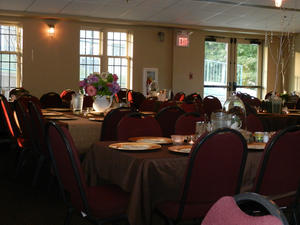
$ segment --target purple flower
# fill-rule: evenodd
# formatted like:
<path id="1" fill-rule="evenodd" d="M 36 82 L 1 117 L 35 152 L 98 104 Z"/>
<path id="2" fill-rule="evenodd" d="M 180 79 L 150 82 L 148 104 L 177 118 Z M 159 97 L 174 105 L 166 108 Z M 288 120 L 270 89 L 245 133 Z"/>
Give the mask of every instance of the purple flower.
<path id="1" fill-rule="evenodd" d="M 115 83 L 118 79 L 118 76 L 116 74 L 112 74 L 113 80 Z"/>
<path id="2" fill-rule="evenodd" d="M 111 82 L 113 83 L 109 83 L 109 85 L 107 84 L 109 88 L 109 91 L 113 93 L 111 94 L 114 94 L 118 92 L 119 92 L 120 88 L 119 84 L 116 82 Z"/>
<path id="3" fill-rule="evenodd" d="M 93 83 L 97 83 L 99 81 L 99 77 L 95 74 L 92 74 L 88 76 L 87 79 L 89 84 Z"/>
<path id="4" fill-rule="evenodd" d="M 86 84 L 85 79 L 79 82 L 80 89 L 81 88 L 83 88 Z"/>

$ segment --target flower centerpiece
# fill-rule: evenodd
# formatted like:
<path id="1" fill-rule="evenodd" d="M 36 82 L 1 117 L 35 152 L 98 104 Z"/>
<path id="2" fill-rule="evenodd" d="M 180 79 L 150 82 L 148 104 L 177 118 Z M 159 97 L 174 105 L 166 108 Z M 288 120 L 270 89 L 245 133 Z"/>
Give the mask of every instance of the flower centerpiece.
<path id="1" fill-rule="evenodd" d="M 119 84 L 117 83 L 118 79 L 118 75 L 107 72 L 102 72 L 101 74 L 97 72 L 95 72 L 91 74 L 86 78 L 79 83 L 80 89 L 81 92 L 87 94 L 87 95 L 95 97 L 93 105 L 93 108 L 98 112 L 103 112 L 111 106 L 112 100 L 113 95 L 119 92 L 120 88 Z"/>

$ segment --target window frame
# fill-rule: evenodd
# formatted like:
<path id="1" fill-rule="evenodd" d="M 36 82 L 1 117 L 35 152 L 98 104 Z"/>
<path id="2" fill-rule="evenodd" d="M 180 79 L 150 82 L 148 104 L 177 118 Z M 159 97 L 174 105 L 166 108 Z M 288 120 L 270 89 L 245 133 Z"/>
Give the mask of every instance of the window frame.
<path id="1" fill-rule="evenodd" d="M 0 48 L 0 54 L 15 55 L 16 57 L 16 84 L 15 86 L 11 86 L 10 77 L 10 71 L 9 74 L 9 82 L 8 87 L 3 87 L 2 85 L 2 81 L 1 79 L 0 82 L 0 87 L 2 94 L 4 94 L 8 95 L 9 91 L 15 88 L 18 88 L 22 86 L 23 80 L 23 27 L 18 23 L 6 23 L 0 22 L 0 26 L 16 27 L 16 34 L 6 34 L 2 34 L 0 28 L 0 36 L 5 35 L 7 35 L 12 36 L 10 35 L 16 36 L 16 51 L 2 51 Z M 11 60 L 9 58 L 8 62 L 10 65 Z M 0 76 L 2 80 L 2 75 L 2 73 Z M 2 58 L 0 63 L 1 64 L 2 62 Z"/>

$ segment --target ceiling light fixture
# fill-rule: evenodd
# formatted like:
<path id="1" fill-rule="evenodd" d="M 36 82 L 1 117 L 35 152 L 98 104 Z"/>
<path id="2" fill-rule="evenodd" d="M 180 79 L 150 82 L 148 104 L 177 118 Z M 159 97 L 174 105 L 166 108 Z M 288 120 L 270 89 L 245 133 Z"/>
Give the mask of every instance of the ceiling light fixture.
<path id="1" fill-rule="evenodd" d="M 275 6 L 279 8 L 282 6 L 282 0 L 275 0 Z"/>

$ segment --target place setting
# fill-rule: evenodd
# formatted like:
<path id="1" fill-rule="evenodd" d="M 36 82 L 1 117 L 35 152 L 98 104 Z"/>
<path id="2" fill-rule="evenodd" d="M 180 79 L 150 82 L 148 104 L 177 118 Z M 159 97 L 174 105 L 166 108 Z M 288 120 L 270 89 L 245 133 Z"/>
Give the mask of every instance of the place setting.
<path id="1" fill-rule="evenodd" d="M 111 144 L 110 143 L 109 148 L 126 151 L 142 151 L 153 150 L 160 149 L 161 147 L 161 145 L 152 143 L 132 142 L 120 142 L 122 143 L 117 143 Z"/>

